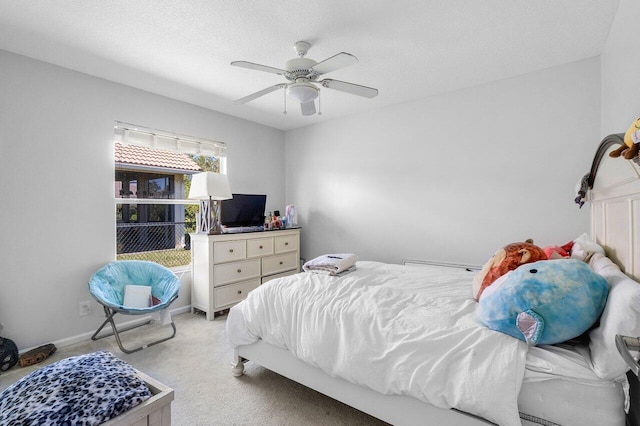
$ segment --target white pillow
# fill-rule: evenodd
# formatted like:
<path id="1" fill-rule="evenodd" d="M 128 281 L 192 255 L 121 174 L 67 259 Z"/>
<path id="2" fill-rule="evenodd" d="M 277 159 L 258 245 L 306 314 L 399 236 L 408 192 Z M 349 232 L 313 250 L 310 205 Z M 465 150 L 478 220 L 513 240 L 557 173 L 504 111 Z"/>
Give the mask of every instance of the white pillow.
<path id="1" fill-rule="evenodd" d="M 590 253 L 599 253 L 604 255 L 605 253 L 604 249 L 598 244 L 594 241 L 585 233 L 574 240 L 574 244 L 571 251 L 571 258 L 580 260 L 584 261 Z"/>
<path id="2" fill-rule="evenodd" d="M 622 273 L 617 265 L 604 255 L 596 252 L 589 262 L 594 271 L 604 277 L 610 285 L 610 289 L 606 305 L 600 319 L 600 325 L 589 333 L 590 341 L 589 346 L 591 357 L 591 368 L 597 376 L 604 379 L 612 380 L 624 374 L 629 368 L 617 350 L 615 343 L 616 334 L 634 337 L 640 337 L 640 284 Z"/>
<path id="3" fill-rule="evenodd" d="M 130 308 L 147 308 L 150 306 L 152 306 L 150 302 L 151 298 L 151 286 L 131 285 L 125 285 L 124 297 L 123 306 Z"/>

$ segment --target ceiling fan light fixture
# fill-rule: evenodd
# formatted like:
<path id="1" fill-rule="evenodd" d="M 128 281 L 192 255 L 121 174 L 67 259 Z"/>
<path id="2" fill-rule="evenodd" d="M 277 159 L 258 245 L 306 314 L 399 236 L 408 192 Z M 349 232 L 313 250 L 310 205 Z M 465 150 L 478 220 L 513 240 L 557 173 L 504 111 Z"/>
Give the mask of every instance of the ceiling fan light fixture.
<path id="1" fill-rule="evenodd" d="M 318 96 L 320 90 L 313 85 L 308 83 L 292 83 L 287 89 L 287 93 L 290 98 L 300 103 L 306 103 L 315 100 Z"/>

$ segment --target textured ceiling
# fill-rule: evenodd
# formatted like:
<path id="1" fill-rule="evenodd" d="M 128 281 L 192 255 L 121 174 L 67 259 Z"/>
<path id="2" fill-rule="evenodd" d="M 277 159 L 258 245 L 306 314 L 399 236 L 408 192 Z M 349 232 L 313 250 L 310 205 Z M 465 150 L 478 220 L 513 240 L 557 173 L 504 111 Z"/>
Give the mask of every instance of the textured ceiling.
<path id="1" fill-rule="evenodd" d="M 285 130 L 480 84 L 599 55 L 603 47 L 618 4 L 618 0 L 353 0 L 319 0 L 312 2 L 285 0 L 261 1 L 233 0 L 0 0 L 0 49 L 6 50 Z M 286 80 L 278 75 L 230 66 L 230 61 L 241 60 L 282 68 L 287 60 L 296 57 L 292 44 L 300 39 L 313 44 L 307 57 L 320 61 L 342 51 L 355 55 L 360 62 L 325 75 L 330 78 L 378 88 L 380 94 L 372 100 L 322 88 L 322 116 L 302 116 L 298 105 L 287 101 L 288 115 L 283 114 L 283 93 L 277 91 L 244 105 L 234 105 L 233 100 Z"/>

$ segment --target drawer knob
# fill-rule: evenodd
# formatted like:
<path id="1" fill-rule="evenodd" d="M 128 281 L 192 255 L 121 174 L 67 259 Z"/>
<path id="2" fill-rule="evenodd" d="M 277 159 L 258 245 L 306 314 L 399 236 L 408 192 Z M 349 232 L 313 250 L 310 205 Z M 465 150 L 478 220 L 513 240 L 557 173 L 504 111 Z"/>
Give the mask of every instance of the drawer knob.
<path id="1" fill-rule="evenodd" d="M 261 245 L 260 244 L 259 249 L 263 249 L 263 246 Z"/>
<path id="2" fill-rule="evenodd" d="M 283 245 L 287 246 L 288 244 L 288 242 L 284 242 L 286 243 Z"/>
<path id="3" fill-rule="evenodd" d="M 241 294 L 242 292 L 243 291 L 239 290 L 238 289 L 237 294 Z"/>
<path id="4" fill-rule="evenodd" d="M 283 265 L 283 261 L 280 261 L 279 264 L 282 265 Z"/>
<path id="5" fill-rule="evenodd" d="M 237 269 L 237 273 L 241 273 L 243 271 L 241 269 Z"/>
<path id="6" fill-rule="evenodd" d="M 235 251 L 233 249 L 229 249 L 229 252 L 232 253 Z"/>

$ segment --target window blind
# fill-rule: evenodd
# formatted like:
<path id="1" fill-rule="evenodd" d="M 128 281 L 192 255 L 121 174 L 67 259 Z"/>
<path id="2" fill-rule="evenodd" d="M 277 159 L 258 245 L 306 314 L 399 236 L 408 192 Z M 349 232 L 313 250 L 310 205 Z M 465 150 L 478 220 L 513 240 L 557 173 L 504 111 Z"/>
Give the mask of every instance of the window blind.
<path id="1" fill-rule="evenodd" d="M 138 145 L 156 149 L 160 149 L 188 154 L 203 156 L 211 156 L 219 158 L 222 160 L 226 157 L 226 145 L 224 142 L 216 141 L 159 130 L 122 122 L 116 121 L 114 127 L 115 142 L 118 142 L 124 145 Z"/>

